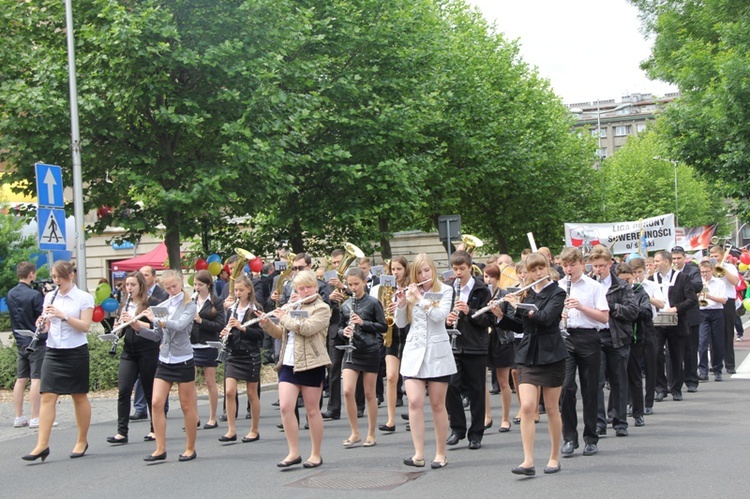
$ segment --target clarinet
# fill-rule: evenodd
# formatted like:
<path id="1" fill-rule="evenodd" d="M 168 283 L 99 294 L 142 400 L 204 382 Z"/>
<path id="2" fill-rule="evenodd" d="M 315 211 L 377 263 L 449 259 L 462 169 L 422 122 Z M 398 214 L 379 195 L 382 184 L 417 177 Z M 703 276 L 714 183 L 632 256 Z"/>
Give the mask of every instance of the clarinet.
<path id="1" fill-rule="evenodd" d="M 568 322 L 567 315 L 568 311 L 567 307 L 563 310 L 564 316 L 562 317 L 560 328 L 563 338 L 570 336 L 567 330 Z M 571 294 L 572 278 L 572 274 L 568 274 L 568 279 L 566 285 L 566 294 L 569 299 Z"/>
<path id="2" fill-rule="evenodd" d="M 224 330 L 225 334 L 221 340 L 221 347 L 219 350 L 217 360 L 218 363 L 225 363 L 228 355 L 227 343 L 231 334 L 231 328 L 227 325 Z M 234 305 L 230 314 L 230 318 L 237 318 L 237 310 L 241 301 L 238 299 Z"/>
<path id="3" fill-rule="evenodd" d="M 352 333 L 348 340 L 348 344 L 336 346 L 336 348 L 341 350 L 345 350 L 344 363 L 352 363 L 352 352 L 357 348 L 353 345 L 353 341 L 354 335 L 357 333 L 358 325 L 352 323 L 352 317 L 356 312 L 357 301 L 358 302 L 357 298 L 353 295 L 351 299 L 352 303 L 350 313 L 350 318 L 348 323 L 348 327 L 352 327 Z"/>
<path id="4" fill-rule="evenodd" d="M 451 341 L 451 347 L 454 351 L 457 348 L 456 343 L 456 338 L 461 335 L 460 331 L 457 329 L 457 325 L 459 318 L 458 316 L 460 312 L 455 308 L 456 303 L 460 300 L 461 283 L 460 279 L 456 277 L 454 280 L 453 285 L 455 297 L 454 298 L 454 307 L 453 311 L 456 315 L 456 319 L 454 321 L 452 325 L 452 329 L 447 331 L 450 337 Z"/>
<path id="5" fill-rule="evenodd" d="M 26 351 L 31 353 L 35 352 L 36 349 L 40 340 L 39 336 L 42 334 L 41 332 L 44 326 L 44 322 L 49 318 L 49 314 L 43 314 L 39 323 L 34 333 L 31 343 L 26 347 Z M 52 305 L 56 298 L 59 291 L 59 287 L 55 289 L 50 305 Z"/>
<path id="6" fill-rule="evenodd" d="M 109 353 L 112 357 L 116 356 L 118 344 L 120 339 L 125 335 L 124 329 L 122 335 L 115 335 L 112 346 Z M 118 319 L 118 322 L 121 322 L 122 314 L 127 311 L 131 302 L 131 295 L 129 292 L 125 305 L 121 311 L 120 316 Z"/>

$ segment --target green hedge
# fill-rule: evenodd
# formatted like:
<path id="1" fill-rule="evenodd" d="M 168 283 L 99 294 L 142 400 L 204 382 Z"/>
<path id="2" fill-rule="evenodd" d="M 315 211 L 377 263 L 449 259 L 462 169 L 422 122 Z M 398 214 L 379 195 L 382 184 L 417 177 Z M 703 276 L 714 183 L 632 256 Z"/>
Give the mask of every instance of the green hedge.
<path id="1" fill-rule="evenodd" d="M 96 334 L 89 334 L 88 338 L 90 353 L 90 391 L 110 390 L 117 387 L 117 379 L 119 364 L 119 354 L 116 358 L 109 355 L 112 343 L 99 341 Z M 15 344 L 8 346 L 0 347 L 0 389 L 13 389 L 16 377 L 17 350 Z M 217 368 L 217 379 L 221 379 L 223 375 L 223 364 Z M 204 382 L 201 370 L 196 382 L 200 387 Z M 118 353 L 122 353 L 122 346 L 119 346 Z"/>

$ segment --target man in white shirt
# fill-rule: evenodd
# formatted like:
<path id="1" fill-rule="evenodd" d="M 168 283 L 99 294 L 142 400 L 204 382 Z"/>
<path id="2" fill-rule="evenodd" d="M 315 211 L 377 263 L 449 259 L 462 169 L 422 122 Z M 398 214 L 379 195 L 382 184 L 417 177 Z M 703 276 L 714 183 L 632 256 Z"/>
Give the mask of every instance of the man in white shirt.
<path id="1" fill-rule="evenodd" d="M 700 270 L 703 281 L 703 289 L 699 296 L 699 301 L 702 318 L 702 322 L 700 326 L 699 355 L 699 375 L 701 380 L 708 380 L 708 344 L 711 343 L 711 362 L 716 381 L 722 381 L 722 369 L 725 337 L 724 328 L 724 306 L 727 300 L 726 295 L 726 284 L 723 279 L 713 277 L 713 264 L 709 261 L 703 261 L 700 265 Z"/>
<path id="2" fill-rule="evenodd" d="M 729 374 L 735 374 L 735 356 L 733 343 L 734 337 L 734 325 L 736 314 L 736 291 L 735 286 L 739 285 L 739 273 L 737 269 L 734 265 L 724 261 L 724 255 L 725 251 L 719 246 L 712 246 L 709 251 L 710 258 L 714 259 L 721 264 L 725 271 L 725 275 L 721 280 L 725 282 L 727 300 L 723 306 L 724 330 L 724 341 L 723 364 Z M 712 356 L 715 355 L 712 346 Z M 721 363 L 719 367 L 721 374 Z"/>

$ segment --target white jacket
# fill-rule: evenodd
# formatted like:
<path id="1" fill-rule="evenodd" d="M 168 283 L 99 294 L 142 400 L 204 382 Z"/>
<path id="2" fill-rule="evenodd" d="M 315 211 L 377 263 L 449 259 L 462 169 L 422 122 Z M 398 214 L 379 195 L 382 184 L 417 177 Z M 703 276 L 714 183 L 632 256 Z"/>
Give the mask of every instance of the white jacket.
<path id="1" fill-rule="evenodd" d="M 446 318 L 451 313 L 453 289 L 445 284 L 441 284 L 441 298 L 438 304 L 422 298 L 412 309 L 411 325 L 404 348 L 401 363 L 400 372 L 403 376 L 422 379 L 439 377 L 454 374 L 457 370 L 445 324 Z M 408 324 L 406 307 L 396 309 L 395 322 L 398 327 L 404 327 Z"/>

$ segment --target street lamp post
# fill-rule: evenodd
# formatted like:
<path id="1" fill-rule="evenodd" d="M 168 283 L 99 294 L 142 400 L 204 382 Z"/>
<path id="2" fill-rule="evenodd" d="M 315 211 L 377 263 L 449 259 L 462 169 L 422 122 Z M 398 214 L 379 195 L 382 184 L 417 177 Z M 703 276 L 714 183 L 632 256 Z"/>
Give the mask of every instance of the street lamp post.
<path id="1" fill-rule="evenodd" d="M 584 111 L 579 108 L 571 108 L 570 112 L 577 115 L 590 114 L 595 114 L 597 119 L 597 132 L 598 150 L 600 159 L 604 159 L 601 153 L 602 149 L 601 144 L 601 117 L 603 114 L 616 112 L 626 108 L 633 107 L 633 103 L 628 102 L 622 103 L 612 109 L 601 110 L 599 100 L 597 100 L 597 111 Z"/>
<path id="2" fill-rule="evenodd" d="M 678 161 L 674 160 L 666 159 L 659 156 L 654 156 L 652 159 L 660 161 L 668 162 L 672 164 L 674 168 L 674 184 L 675 206 L 674 214 L 675 216 L 675 226 L 679 226 L 678 223 L 678 179 L 677 175 L 678 171 Z"/>

